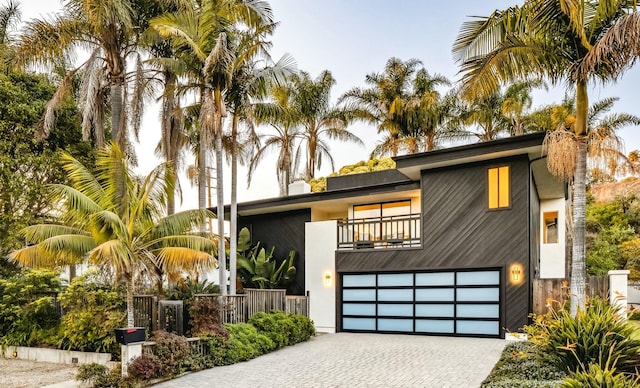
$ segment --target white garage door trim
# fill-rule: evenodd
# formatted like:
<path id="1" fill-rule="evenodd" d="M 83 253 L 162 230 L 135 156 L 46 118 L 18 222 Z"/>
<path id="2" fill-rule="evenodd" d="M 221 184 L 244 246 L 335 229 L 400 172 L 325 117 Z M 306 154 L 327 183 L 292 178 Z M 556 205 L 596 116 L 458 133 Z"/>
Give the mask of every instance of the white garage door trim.
<path id="1" fill-rule="evenodd" d="M 500 337 L 502 274 L 499 268 L 411 272 L 342 273 L 341 278 L 341 331 L 432 334 L 457 336 Z"/>

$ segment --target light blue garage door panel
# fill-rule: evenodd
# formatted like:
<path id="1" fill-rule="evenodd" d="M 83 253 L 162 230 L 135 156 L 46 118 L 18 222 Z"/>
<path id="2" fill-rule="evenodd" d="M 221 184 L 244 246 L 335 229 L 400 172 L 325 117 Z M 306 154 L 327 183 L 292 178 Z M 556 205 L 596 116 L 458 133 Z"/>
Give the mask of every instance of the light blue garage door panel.
<path id="1" fill-rule="evenodd" d="M 387 332 L 456 335 L 500 336 L 500 324 L 501 274 L 499 270 L 462 271 L 347 274 L 342 275 L 342 330 L 349 331 Z"/>

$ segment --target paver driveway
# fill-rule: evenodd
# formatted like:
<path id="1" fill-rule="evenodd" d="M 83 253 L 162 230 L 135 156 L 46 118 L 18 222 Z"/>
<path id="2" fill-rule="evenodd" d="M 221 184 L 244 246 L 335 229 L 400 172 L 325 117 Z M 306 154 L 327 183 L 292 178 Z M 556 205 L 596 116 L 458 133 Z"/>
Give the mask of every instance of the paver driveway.
<path id="1" fill-rule="evenodd" d="M 156 385 L 156 387 L 275 387 L 445 387 L 478 387 L 497 361 L 506 343 L 499 339 L 461 338 L 405 335 L 339 333 L 320 335 L 307 342 L 267 354 L 247 362 L 202 371 Z"/>

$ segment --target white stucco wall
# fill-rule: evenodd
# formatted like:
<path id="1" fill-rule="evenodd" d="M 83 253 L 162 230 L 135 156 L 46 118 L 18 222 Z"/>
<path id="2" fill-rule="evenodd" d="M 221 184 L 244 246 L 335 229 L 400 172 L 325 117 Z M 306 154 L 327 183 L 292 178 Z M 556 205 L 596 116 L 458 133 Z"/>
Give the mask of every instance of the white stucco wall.
<path id="1" fill-rule="evenodd" d="M 565 262 L 566 240 L 566 210 L 564 197 L 557 199 L 541 200 L 540 205 L 540 223 L 539 227 L 540 243 L 540 278 L 565 278 Z M 543 217 L 545 212 L 554 212 L 558 211 L 558 242 L 553 244 L 544 244 L 544 221 Z"/>
<path id="2" fill-rule="evenodd" d="M 335 261 L 335 251 L 337 247 L 337 220 L 311 222 L 305 223 L 305 282 L 310 300 L 310 317 L 314 322 L 317 332 L 335 333 L 336 327 L 336 307 L 335 303 L 336 297 L 335 290 L 336 284 Z M 330 285 L 325 285 L 325 276 L 328 272 L 331 277 Z"/>

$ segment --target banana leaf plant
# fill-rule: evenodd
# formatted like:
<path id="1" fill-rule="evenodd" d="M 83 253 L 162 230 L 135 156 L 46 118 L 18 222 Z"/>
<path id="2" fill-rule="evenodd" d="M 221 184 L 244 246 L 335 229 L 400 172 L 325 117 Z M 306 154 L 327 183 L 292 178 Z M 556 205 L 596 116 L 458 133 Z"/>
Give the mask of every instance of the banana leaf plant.
<path id="1" fill-rule="evenodd" d="M 238 271 L 244 287 L 266 289 L 283 288 L 293 281 L 297 270 L 293 264 L 296 254 L 295 250 L 291 250 L 286 258 L 280 262 L 273 258 L 275 247 L 266 250 L 259 241 L 254 247 L 250 247 L 250 233 L 247 228 L 243 228 L 239 233 L 238 244 L 238 254 L 237 259 Z"/>

